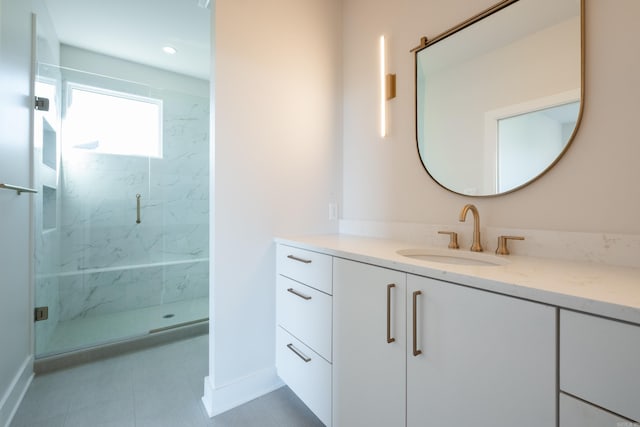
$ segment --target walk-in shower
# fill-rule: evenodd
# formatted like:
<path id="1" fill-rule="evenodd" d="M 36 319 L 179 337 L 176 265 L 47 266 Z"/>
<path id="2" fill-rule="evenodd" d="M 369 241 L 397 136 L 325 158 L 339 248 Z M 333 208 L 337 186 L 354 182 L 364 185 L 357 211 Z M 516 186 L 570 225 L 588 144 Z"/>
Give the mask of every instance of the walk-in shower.
<path id="1" fill-rule="evenodd" d="M 39 192 L 34 202 L 35 278 L 35 302 L 37 314 L 47 319 L 35 322 L 36 356 L 43 357 L 136 337 L 178 326 L 206 321 L 208 316 L 209 120 L 209 92 L 193 90 L 177 74 L 166 77 L 161 87 L 40 63 L 36 79 L 36 96 L 49 99 L 49 110 L 35 112 L 34 145 L 34 183 Z M 120 63 L 113 59 L 114 68 Z"/>

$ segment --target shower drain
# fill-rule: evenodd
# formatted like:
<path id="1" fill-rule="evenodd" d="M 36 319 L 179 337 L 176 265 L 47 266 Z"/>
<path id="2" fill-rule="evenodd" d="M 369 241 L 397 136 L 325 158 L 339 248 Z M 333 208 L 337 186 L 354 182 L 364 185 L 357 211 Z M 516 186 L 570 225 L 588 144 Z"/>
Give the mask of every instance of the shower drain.
<path id="1" fill-rule="evenodd" d="M 170 313 L 171 314 L 166 314 L 162 317 L 166 319 L 171 318 L 175 316 L 174 314 Z"/>

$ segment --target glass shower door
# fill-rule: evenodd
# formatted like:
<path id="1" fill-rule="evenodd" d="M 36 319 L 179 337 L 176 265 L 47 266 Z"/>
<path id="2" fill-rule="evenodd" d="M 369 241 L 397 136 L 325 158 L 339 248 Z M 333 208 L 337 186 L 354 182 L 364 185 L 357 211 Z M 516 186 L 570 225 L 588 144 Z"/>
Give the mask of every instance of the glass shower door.
<path id="1" fill-rule="evenodd" d="M 58 67 L 39 65 L 35 85 L 35 96 L 48 100 L 48 108 L 37 110 L 34 117 L 34 141 L 33 170 L 35 187 L 39 192 L 34 199 L 34 233 L 35 295 L 36 317 L 35 330 L 35 351 L 37 355 L 47 352 L 47 348 L 59 319 L 58 307 L 59 303 L 60 240 L 59 223 L 60 199 L 58 189 L 60 182 L 60 97 L 61 77 Z"/>
<path id="2" fill-rule="evenodd" d="M 182 325 L 206 321 L 208 316 L 208 99 L 81 71 L 41 64 L 38 75 L 38 91 L 53 98 L 56 109 L 40 113 L 43 131 L 35 131 L 42 142 L 35 145 L 36 180 L 42 188 L 42 198 L 36 204 L 36 306 L 48 307 L 48 319 L 36 323 L 36 356 L 41 357 L 133 338 Z M 47 131 L 56 148 L 53 162 L 47 160 Z"/>

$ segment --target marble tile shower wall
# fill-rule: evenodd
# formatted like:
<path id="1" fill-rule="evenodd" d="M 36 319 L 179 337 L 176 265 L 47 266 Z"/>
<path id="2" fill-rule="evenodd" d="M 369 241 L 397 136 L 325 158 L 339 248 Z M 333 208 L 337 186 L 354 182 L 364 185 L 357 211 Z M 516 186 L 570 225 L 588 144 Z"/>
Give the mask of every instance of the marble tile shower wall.
<path id="1" fill-rule="evenodd" d="M 59 320 L 74 320 L 88 316 L 105 314 L 168 303 L 204 297 L 208 296 L 208 260 L 203 260 L 183 262 L 175 264 L 167 264 L 132 267 L 123 267 L 119 269 L 98 271 L 89 273 L 65 275 L 59 278 Z"/>
<path id="2" fill-rule="evenodd" d="M 208 295 L 208 251 L 209 113 L 208 99 L 166 91 L 160 91 L 150 96 L 161 97 L 164 102 L 163 158 L 149 158 L 101 154 L 79 149 L 63 152 L 61 172 L 59 315 L 60 321 L 96 314 L 114 312 Z M 136 194 L 141 194 L 141 224 L 136 224 Z"/>

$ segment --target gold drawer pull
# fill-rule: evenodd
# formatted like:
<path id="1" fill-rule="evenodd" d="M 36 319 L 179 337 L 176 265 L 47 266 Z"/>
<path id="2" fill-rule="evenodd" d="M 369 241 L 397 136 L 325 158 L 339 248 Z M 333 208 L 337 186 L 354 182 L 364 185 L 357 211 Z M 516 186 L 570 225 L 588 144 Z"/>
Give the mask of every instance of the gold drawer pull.
<path id="1" fill-rule="evenodd" d="M 310 362 L 312 360 L 294 346 L 291 342 L 290 344 L 287 344 L 287 347 L 294 353 L 299 357 L 306 363 Z"/>
<path id="2" fill-rule="evenodd" d="M 311 296 L 305 295 L 296 290 L 292 288 L 288 288 L 287 291 L 305 300 L 311 300 L 312 298 Z"/>
<path id="3" fill-rule="evenodd" d="M 305 259 L 297 257 L 293 255 L 288 255 L 287 258 L 300 262 L 307 264 L 313 263 L 312 262 L 312 260 Z"/>
<path id="4" fill-rule="evenodd" d="M 420 291 L 414 291 L 413 294 L 413 356 L 421 355 L 422 351 L 417 348 L 417 297 L 423 293 Z"/>
<path id="5" fill-rule="evenodd" d="M 395 287 L 397 285 L 393 284 L 388 284 L 387 287 L 387 343 L 391 343 L 395 342 L 395 338 L 391 337 L 391 289 Z"/>

